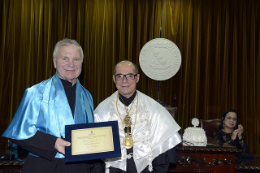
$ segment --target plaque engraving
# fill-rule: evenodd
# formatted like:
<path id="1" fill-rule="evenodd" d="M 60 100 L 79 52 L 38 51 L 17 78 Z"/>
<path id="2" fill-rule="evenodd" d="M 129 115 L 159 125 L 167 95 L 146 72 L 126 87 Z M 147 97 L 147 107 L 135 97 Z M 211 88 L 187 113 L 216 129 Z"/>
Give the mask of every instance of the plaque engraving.
<path id="1" fill-rule="evenodd" d="M 111 127 L 99 127 L 97 128 L 92 128 L 73 130 L 71 132 L 71 143 L 72 150 L 71 148 L 72 155 L 86 154 L 97 153 L 105 152 L 114 151 L 114 147 L 112 129 Z"/>

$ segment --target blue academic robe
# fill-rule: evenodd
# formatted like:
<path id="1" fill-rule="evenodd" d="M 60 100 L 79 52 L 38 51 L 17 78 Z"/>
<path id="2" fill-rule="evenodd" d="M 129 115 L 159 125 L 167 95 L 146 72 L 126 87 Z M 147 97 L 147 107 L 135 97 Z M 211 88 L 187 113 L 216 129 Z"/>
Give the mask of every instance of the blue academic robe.
<path id="1" fill-rule="evenodd" d="M 76 99 L 75 104 L 74 119 L 72 114 L 66 95 L 64 88 L 60 79 L 57 73 L 49 79 L 42 82 L 31 87 L 26 90 L 18 109 L 11 123 L 7 129 L 1 136 L 17 140 L 22 140 L 30 138 L 35 135 L 37 131 L 52 135 L 60 138 L 65 136 L 65 125 L 74 124 L 86 123 L 90 123 L 94 122 L 93 109 L 93 102 L 91 94 L 80 84 L 79 80 L 77 80 L 76 91 Z M 64 158 L 63 154 L 57 153 L 55 158 Z M 30 154 L 37 156 L 31 153 Z"/>

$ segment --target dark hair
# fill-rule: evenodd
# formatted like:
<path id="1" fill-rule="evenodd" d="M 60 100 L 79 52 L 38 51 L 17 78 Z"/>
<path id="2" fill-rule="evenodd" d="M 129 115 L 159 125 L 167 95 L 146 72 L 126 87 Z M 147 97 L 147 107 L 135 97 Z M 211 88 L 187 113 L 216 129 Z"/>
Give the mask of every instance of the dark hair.
<path id="1" fill-rule="evenodd" d="M 116 68 L 120 63 L 127 62 L 131 63 L 134 67 L 135 69 L 134 70 L 137 75 L 139 73 L 138 68 L 136 64 L 128 60 L 124 60 L 119 62 L 114 66 L 114 76 L 116 73 Z"/>
<path id="2" fill-rule="evenodd" d="M 236 113 L 237 117 L 237 121 L 236 124 L 235 129 L 237 129 L 239 124 L 240 124 L 238 114 L 236 111 L 231 109 L 232 110 L 229 110 L 225 111 L 222 117 L 222 118 L 219 128 L 220 130 L 223 129 L 223 122 L 226 116 L 229 112 L 233 112 Z"/>

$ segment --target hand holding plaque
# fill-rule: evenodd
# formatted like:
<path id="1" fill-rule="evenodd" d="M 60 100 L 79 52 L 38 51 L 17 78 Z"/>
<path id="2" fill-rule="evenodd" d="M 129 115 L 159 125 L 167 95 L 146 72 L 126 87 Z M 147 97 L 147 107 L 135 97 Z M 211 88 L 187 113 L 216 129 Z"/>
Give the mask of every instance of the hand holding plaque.
<path id="1" fill-rule="evenodd" d="M 65 146 L 70 146 L 71 144 L 71 143 L 60 138 L 57 138 L 56 142 L 55 143 L 55 147 L 54 148 L 60 153 L 64 155 L 65 153 Z"/>

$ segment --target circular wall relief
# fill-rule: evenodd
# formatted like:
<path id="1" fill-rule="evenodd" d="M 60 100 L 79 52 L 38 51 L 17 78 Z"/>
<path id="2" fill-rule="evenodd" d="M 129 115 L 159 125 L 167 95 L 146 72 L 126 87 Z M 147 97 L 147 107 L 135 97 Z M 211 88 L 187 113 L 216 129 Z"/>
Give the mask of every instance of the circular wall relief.
<path id="1" fill-rule="evenodd" d="M 163 38 L 158 38 L 151 40 L 145 44 L 141 50 L 139 58 L 140 67 L 145 74 L 152 79 L 159 81 L 163 81 L 168 79 L 172 77 L 177 73 L 180 68 L 181 64 L 181 54 L 179 48 L 171 41 L 167 39 Z"/>

